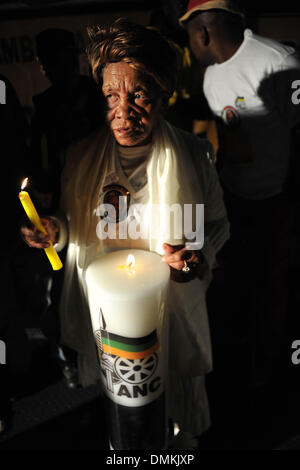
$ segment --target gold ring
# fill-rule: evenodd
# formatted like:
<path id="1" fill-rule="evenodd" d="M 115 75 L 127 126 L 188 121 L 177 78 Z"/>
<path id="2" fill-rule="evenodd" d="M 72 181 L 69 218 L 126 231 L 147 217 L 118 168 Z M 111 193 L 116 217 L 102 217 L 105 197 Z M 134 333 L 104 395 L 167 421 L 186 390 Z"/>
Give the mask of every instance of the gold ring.
<path id="1" fill-rule="evenodd" d="M 186 273 L 190 272 L 190 268 L 187 264 L 187 262 L 188 261 L 184 260 L 184 267 L 183 265 L 182 270 L 185 274 Z"/>

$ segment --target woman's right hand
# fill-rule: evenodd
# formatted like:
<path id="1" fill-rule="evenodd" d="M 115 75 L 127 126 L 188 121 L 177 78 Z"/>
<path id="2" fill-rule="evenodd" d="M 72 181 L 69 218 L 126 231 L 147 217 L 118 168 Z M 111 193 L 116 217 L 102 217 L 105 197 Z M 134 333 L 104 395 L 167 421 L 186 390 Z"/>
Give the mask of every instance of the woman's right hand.
<path id="1" fill-rule="evenodd" d="M 57 241 L 59 233 L 59 229 L 57 225 L 51 217 L 42 217 L 41 221 L 46 230 L 46 234 L 37 229 L 30 221 L 24 225 L 21 226 L 21 234 L 23 239 L 29 247 L 32 247 L 42 249 L 46 248 L 50 246 L 50 240 L 54 245 Z"/>

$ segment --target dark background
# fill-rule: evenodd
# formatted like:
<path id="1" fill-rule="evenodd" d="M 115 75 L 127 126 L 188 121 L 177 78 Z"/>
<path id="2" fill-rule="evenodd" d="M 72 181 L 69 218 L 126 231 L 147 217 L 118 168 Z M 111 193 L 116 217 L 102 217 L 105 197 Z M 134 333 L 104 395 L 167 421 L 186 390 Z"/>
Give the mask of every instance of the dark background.
<path id="1" fill-rule="evenodd" d="M 200 450 L 243 450 L 300 449 L 300 407 L 299 402 L 300 382 L 299 378 L 300 368 L 291 364 L 291 343 L 300 337 L 299 305 L 300 231 L 298 226 L 294 234 L 291 258 L 290 280 L 291 296 L 285 374 L 278 375 L 276 383 L 260 390 L 245 388 L 244 364 L 239 362 L 239 350 L 223 351 L 214 348 L 215 370 L 208 378 L 208 392 L 211 405 L 213 427 L 200 443 Z M 98 398 L 98 391 L 93 387 L 86 391 L 68 390 L 62 381 L 59 369 L 49 358 L 49 347 L 45 338 L 31 336 L 33 363 L 15 399 L 14 406 L 15 416 L 12 428 L 7 437 L 0 442 L 0 450 L 107 450 L 107 439 L 102 420 L 102 405 Z M 35 60 L 35 48 L 34 35 L 48 27 L 66 28 L 74 32 L 81 50 L 81 71 L 87 75 L 89 71 L 84 52 L 86 37 L 85 28 L 87 24 L 110 22 L 122 15 L 147 25 L 153 11 L 162 6 L 159 0 L 119 1 L 65 1 L 33 0 L 21 2 L 0 0 L 0 72 L 10 80 L 16 91 L 28 118 L 32 115 L 32 96 L 45 90 L 49 85 L 47 79 L 41 75 Z M 248 25 L 259 34 L 300 45 L 300 7 L 297 2 L 241 1 L 248 18 Z M 26 327 L 38 328 L 38 321 L 30 319 Z M 228 363 L 221 360 L 223 356 L 230 359 Z"/>

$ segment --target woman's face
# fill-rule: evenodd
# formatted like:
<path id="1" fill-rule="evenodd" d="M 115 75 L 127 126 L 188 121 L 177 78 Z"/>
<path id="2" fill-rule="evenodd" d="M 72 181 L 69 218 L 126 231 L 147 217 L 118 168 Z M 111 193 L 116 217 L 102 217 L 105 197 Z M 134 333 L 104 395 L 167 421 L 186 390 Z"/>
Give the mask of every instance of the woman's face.
<path id="1" fill-rule="evenodd" d="M 148 80 L 144 79 L 141 73 L 134 69 L 124 62 L 109 63 L 105 68 L 103 74 L 103 85 L 102 89 L 106 100 L 106 119 L 115 138 L 118 143 L 123 146 L 137 146 L 146 144 L 151 141 L 151 135 L 162 109 L 162 99 L 155 86 L 147 84 Z"/>

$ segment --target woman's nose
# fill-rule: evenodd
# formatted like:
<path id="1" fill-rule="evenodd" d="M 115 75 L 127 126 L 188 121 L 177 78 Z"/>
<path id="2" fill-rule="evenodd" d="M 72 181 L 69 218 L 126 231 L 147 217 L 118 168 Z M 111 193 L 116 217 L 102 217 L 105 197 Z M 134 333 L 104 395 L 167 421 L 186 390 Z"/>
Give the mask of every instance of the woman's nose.
<path id="1" fill-rule="evenodd" d="M 133 113 L 133 111 L 130 103 L 128 99 L 127 99 L 119 102 L 116 113 L 116 117 L 120 119 L 128 119 Z"/>

